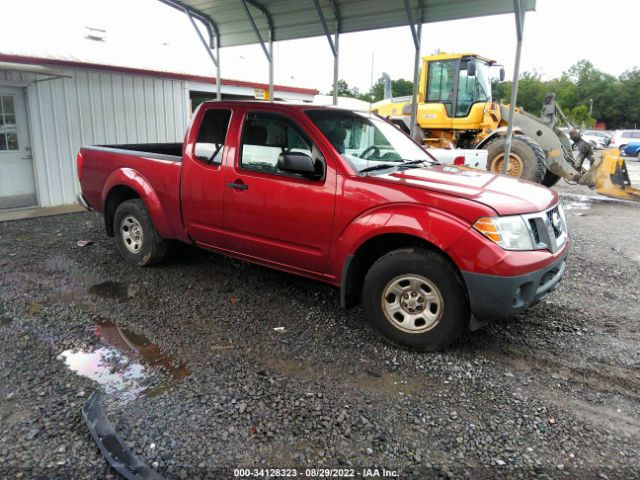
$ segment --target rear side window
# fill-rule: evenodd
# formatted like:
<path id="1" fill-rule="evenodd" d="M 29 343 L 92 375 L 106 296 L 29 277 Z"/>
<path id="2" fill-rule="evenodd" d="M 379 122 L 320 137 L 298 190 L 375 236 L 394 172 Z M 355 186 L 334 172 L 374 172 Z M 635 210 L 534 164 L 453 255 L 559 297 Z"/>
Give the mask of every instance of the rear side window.
<path id="1" fill-rule="evenodd" d="M 195 147 L 195 157 L 204 162 L 211 164 L 220 164 L 222 157 L 222 151 L 224 144 L 232 111 L 223 109 L 208 109 L 205 113 L 198 135 Z"/>
<path id="2" fill-rule="evenodd" d="M 312 142 L 302 130 L 295 123 L 285 116 L 269 113 L 249 113 L 244 123 L 240 164 L 241 168 L 279 175 L 300 176 L 280 170 L 277 166 L 278 158 L 282 153 L 297 152 L 312 156 Z"/>

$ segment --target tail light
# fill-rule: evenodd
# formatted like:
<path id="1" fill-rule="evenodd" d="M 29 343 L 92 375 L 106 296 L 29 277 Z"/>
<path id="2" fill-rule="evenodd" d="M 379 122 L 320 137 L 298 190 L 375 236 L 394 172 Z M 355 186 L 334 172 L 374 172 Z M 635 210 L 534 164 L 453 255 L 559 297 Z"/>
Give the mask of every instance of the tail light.
<path id="1" fill-rule="evenodd" d="M 76 159 L 77 165 L 77 173 L 79 181 L 82 181 L 83 175 L 83 156 L 81 152 L 79 152 Z"/>
<path id="2" fill-rule="evenodd" d="M 453 165 L 464 166 L 465 161 L 465 157 L 463 156 L 456 156 L 453 161 Z"/>

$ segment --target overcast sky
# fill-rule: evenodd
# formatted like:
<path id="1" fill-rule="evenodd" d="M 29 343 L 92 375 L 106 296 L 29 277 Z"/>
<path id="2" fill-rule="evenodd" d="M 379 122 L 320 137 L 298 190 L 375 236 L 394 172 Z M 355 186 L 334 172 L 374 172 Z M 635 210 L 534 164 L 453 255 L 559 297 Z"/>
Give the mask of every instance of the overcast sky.
<path id="1" fill-rule="evenodd" d="M 164 61 L 169 71 L 172 65 L 201 74 L 214 72 L 184 15 L 156 0 L 0 0 L 3 5 L 3 27 L 0 31 L 0 53 L 51 53 L 62 49 L 67 57 L 72 57 L 85 46 L 94 48 L 89 40 L 83 40 L 85 25 L 107 29 L 106 41 L 99 46 L 106 59 L 118 59 L 143 66 L 147 63 Z M 581 58 L 589 60 L 600 70 L 616 75 L 638 64 L 636 23 L 640 17 L 640 2 L 633 0 L 537 0 L 537 12 L 528 13 L 525 24 L 522 69 L 536 71 L 547 78 L 557 76 Z M 394 78 L 412 79 L 413 47 L 410 30 L 406 27 L 343 35 L 340 40 L 341 60 L 340 78 L 366 92 L 371 85 L 372 65 L 374 82 L 385 70 Z M 512 16 L 496 16 L 424 25 L 422 37 L 422 55 L 438 50 L 449 52 L 475 52 L 503 63 L 510 79 L 515 51 L 515 23 Z M 331 89 L 333 60 L 326 38 L 322 37 L 275 43 L 275 83 L 319 89 L 323 93 Z M 221 49 L 222 77 L 266 82 L 268 78 L 267 64 L 259 45 Z M 162 44 L 166 52 L 155 47 Z"/>

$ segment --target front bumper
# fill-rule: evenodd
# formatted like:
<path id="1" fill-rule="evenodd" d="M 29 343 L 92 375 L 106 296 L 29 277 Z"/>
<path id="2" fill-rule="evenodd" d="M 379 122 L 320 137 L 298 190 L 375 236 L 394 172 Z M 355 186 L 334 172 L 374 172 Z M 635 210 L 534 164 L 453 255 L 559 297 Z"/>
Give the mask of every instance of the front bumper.
<path id="1" fill-rule="evenodd" d="M 516 276 L 499 276 L 467 272 L 463 271 L 462 274 L 467 287 L 472 314 L 480 321 L 487 321 L 512 316 L 539 302 L 555 289 L 562 278 L 565 271 L 567 254 L 566 253 L 554 262 L 534 272 Z"/>

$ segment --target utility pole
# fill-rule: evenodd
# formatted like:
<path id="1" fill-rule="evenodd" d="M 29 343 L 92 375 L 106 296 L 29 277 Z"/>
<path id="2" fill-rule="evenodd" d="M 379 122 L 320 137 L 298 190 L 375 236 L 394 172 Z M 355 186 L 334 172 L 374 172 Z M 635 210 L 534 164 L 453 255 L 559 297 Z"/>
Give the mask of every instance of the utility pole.
<path id="1" fill-rule="evenodd" d="M 593 98 L 590 98 L 589 103 L 589 115 L 592 116 L 593 106 Z"/>

